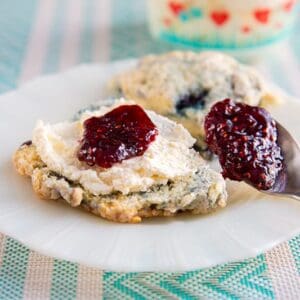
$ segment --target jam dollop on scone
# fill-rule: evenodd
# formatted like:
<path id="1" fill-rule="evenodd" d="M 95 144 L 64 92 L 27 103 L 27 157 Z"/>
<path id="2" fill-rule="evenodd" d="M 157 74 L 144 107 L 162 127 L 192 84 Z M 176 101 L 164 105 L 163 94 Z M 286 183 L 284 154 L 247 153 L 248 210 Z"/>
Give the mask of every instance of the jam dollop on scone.
<path id="1" fill-rule="evenodd" d="M 203 151 L 207 151 L 207 146 L 205 142 L 205 134 L 203 125 L 204 117 L 214 103 L 225 98 L 230 98 L 236 101 L 251 105 L 265 105 L 275 103 L 277 99 L 268 89 L 264 81 L 260 76 L 253 68 L 239 63 L 231 57 L 217 52 L 204 52 L 200 53 L 188 52 L 181 52 L 177 51 L 159 55 L 150 55 L 140 59 L 136 67 L 113 78 L 109 84 L 109 91 L 115 95 L 121 95 L 134 101 L 145 108 L 157 112 L 183 124 L 197 141 L 198 148 Z"/>
<path id="2" fill-rule="evenodd" d="M 139 106 L 122 100 L 111 106 L 103 106 L 97 111 L 86 111 L 77 121 L 60 123 L 52 125 L 39 121 L 33 132 L 32 143 L 25 143 L 16 152 L 13 158 L 16 169 L 22 175 L 30 176 L 34 190 L 39 196 L 45 199 L 63 199 L 73 207 L 82 207 L 95 214 L 112 221 L 133 223 L 140 222 L 143 217 L 164 216 L 173 216 L 180 212 L 186 211 L 196 214 L 207 213 L 226 205 L 227 197 L 224 180 L 222 176 L 208 167 L 192 147 L 195 141 L 184 127 L 151 111 L 145 111 Z"/>
<path id="3" fill-rule="evenodd" d="M 157 128 L 142 108 L 137 105 L 123 105 L 114 109 L 103 116 L 89 118 L 84 123 L 84 132 L 78 153 L 78 159 L 81 161 L 85 161 L 88 165 L 92 166 L 96 164 L 100 167 L 105 168 L 112 167 L 114 163 L 121 162 L 126 159 L 143 155 L 158 133 Z"/>
<path id="4" fill-rule="evenodd" d="M 242 103 L 236 103 L 229 99 L 226 99 L 217 103 L 212 107 L 205 120 L 206 141 L 210 148 L 218 157 L 223 170 L 222 174 L 226 178 L 239 181 L 245 181 L 261 190 L 269 190 L 276 184 L 276 180 L 280 174 L 284 167 L 284 159 L 280 148 L 278 144 L 278 133 L 276 123 L 269 113 L 264 108 L 250 106 Z"/>

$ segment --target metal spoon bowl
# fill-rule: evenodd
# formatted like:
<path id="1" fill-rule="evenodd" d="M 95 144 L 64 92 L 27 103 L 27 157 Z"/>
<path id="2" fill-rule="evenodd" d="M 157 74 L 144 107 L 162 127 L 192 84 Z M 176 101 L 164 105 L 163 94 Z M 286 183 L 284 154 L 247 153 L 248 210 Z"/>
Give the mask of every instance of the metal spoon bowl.
<path id="1" fill-rule="evenodd" d="M 281 148 L 284 159 L 285 167 L 282 171 L 278 176 L 275 185 L 269 190 L 263 192 L 273 195 L 279 195 L 291 197 L 295 198 L 300 201 L 300 147 L 298 143 L 292 136 L 281 124 L 277 122 L 278 136 L 278 143 Z"/>

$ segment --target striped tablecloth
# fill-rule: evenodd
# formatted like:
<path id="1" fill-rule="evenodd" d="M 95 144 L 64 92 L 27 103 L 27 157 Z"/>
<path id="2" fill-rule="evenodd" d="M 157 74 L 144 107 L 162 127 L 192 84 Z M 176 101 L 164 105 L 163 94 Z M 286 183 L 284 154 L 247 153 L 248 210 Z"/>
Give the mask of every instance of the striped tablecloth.
<path id="1" fill-rule="evenodd" d="M 300 299 L 300 236 L 280 245 L 266 253 L 245 261 L 217 266 L 213 268 L 181 273 L 123 273 L 109 272 L 43 256 L 29 249 L 7 236 L 0 235 L 0 299 L 74 299 L 156 299 L 197 299 L 201 298 L 220 299 Z M 145 21 L 145 4 L 142 0 L 0 0 L 0 92 L 5 92 L 34 77 L 44 73 L 61 71 L 81 62 L 98 62 L 140 56 L 150 52 L 158 53 L 172 49 L 172 46 L 154 41 L 150 38 Z M 300 96 L 300 24 L 292 38 L 290 45 L 276 58 L 265 59 L 258 66 L 266 75 L 292 94 Z"/>

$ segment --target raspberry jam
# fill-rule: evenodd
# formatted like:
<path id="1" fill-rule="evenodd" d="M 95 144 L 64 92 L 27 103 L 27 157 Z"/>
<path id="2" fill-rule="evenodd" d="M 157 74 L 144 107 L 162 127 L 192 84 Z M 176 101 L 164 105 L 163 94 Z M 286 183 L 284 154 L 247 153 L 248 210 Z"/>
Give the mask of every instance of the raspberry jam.
<path id="1" fill-rule="evenodd" d="M 275 120 L 271 116 L 265 109 L 240 103 L 234 103 L 231 99 L 226 99 L 215 104 L 211 109 L 205 119 L 205 123 L 206 141 L 209 147 L 218 157 L 223 170 L 223 177 L 239 181 L 243 180 L 251 184 L 261 190 L 269 190 L 275 185 L 277 177 L 284 166 L 281 150 L 277 143 L 278 134 Z"/>
<path id="2" fill-rule="evenodd" d="M 84 121 L 84 132 L 82 140 L 80 142 L 80 146 L 77 157 L 81 161 L 85 161 L 89 166 L 97 165 L 104 168 L 110 168 L 114 164 L 133 157 L 140 156 L 147 150 L 151 142 L 155 140 L 158 131 L 156 127 L 142 108 L 137 105 L 123 105 L 116 108 L 104 115 L 99 117 L 92 117 Z"/>

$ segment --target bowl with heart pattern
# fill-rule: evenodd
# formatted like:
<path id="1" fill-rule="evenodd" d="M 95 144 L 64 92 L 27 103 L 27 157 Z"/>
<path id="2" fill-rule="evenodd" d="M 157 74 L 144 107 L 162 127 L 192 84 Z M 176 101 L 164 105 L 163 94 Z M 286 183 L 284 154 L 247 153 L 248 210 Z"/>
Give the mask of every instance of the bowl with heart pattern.
<path id="1" fill-rule="evenodd" d="M 195 48 L 199 48 L 229 50 L 247 50 L 260 47 L 269 46 L 287 37 L 293 27 L 297 11 L 297 0 L 257 0 L 251 1 L 229 0 L 148 0 L 149 24 L 153 36 L 169 42 L 175 43 Z"/>

